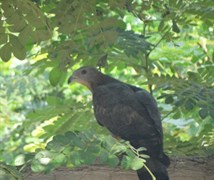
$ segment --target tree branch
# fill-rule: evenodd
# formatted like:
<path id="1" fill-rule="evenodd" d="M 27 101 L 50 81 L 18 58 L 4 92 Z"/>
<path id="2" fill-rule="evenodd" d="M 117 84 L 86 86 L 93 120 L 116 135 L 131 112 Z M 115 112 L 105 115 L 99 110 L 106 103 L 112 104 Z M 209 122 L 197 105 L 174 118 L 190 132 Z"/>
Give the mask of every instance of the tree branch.
<path id="1" fill-rule="evenodd" d="M 145 57 L 146 64 L 145 71 L 146 69 L 147 79 L 149 83 L 149 78 L 150 74 L 148 73 L 150 73 L 149 66 L 149 56 L 154 49 L 158 46 L 165 37 L 167 34 L 171 29 L 171 26 L 164 34 L 160 39 L 153 47 L 145 56 Z M 153 93 L 152 84 L 148 84 L 149 91 L 152 96 Z"/>

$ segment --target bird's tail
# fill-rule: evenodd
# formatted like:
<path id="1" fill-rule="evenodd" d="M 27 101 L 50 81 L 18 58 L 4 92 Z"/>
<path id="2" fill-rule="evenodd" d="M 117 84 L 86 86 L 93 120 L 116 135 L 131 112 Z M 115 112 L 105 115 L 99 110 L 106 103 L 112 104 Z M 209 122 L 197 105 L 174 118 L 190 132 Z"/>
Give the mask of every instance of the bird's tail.
<path id="1" fill-rule="evenodd" d="M 147 159 L 146 164 L 146 165 L 150 171 L 151 171 L 154 176 L 155 176 L 156 180 L 169 180 L 168 173 L 167 174 L 167 169 L 166 165 L 163 164 L 163 163 L 156 159 L 151 158 Z M 151 175 L 148 170 L 144 167 L 141 169 L 137 170 L 137 174 L 139 178 L 139 180 L 153 180 L 152 176 Z"/>
<path id="2" fill-rule="evenodd" d="M 168 174 L 167 171 L 167 166 L 168 168 L 170 164 L 170 160 L 168 156 L 164 154 L 162 148 L 162 144 L 160 144 L 156 143 L 156 139 L 152 141 L 151 139 L 147 141 L 143 140 L 145 141 L 137 140 L 139 141 L 132 141 L 131 144 L 136 148 L 142 147 L 146 147 L 147 149 L 146 151 L 142 151 L 141 153 L 146 154 L 150 156 L 150 158 L 146 159 L 146 165 L 148 168 L 152 173 L 155 176 L 156 180 L 169 180 Z M 140 180 L 152 180 L 152 176 L 151 175 L 145 167 L 143 167 L 143 168 L 137 171 L 137 172 L 139 179 Z"/>
<path id="3" fill-rule="evenodd" d="M 161 163 L 164 165 L 168 168 L 170 165 L 170 160 L 168 156 L 164 153 L 162 153 L 162 157 L 160 159 Z"/>

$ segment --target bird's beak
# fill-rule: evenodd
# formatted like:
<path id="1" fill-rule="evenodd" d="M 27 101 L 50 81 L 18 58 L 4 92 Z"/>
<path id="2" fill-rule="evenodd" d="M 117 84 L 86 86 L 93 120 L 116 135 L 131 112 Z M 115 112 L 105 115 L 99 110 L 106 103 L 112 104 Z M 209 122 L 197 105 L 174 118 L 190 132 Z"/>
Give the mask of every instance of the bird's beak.
<path id="1" fill-rule="evenodd" d="M 77 82 L 79 78 L 78 79 L 78 74 L 75 73 L 77 72 L 73 72 L 73 74 L 69 77 L 68 81 L 68 85 L 69 84 L 73 82 Z"/>
<path id="2" fill-rule="evenodd" d="M 68 84 L 72 83 L 74 80 L 73 76 L 70 76 L 68 80 Z"/>

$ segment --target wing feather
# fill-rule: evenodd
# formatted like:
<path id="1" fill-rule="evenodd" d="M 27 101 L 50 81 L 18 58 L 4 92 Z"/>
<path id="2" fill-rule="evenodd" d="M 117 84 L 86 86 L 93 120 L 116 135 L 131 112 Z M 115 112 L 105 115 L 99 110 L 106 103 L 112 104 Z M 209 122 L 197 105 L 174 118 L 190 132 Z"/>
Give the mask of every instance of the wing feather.
<path id="1" fill-rule="evenodd" d="M 143 100 L 139 100 L 139 98 L 147 98 L 146 101 L 149 98 L 140 92 L 134 92 L 132 88 L 131 88 L 125 84 L 120 83 L 116 83 L 112 84 L 98 87 L 93 94 L 93 98 L 94 110 L 96 118 L 99 123 L 107 128 L 115 135 L 127 140 L 151 138 L 156 137 L 158 133 L 162 133 L 161 124 L 156 123 L 153 118 L 157 118 L 154 116 L 158 116 L 158 110 L 156 115 L 152 115 L 152 113 L 144 102 Z M 156 105 L 152 103 L 153 107 Z"/>
<path id="2" fill-rule="evenodd" d="M 163 136 L 161 120 L 160 114 L 155 100 L 154 99 L 148 92 L 142 89 L 136 92 L 136 96 L 138 100 L 146 109 L 152 122 L 153 122 L 154 126 L 161 137 Z"/>

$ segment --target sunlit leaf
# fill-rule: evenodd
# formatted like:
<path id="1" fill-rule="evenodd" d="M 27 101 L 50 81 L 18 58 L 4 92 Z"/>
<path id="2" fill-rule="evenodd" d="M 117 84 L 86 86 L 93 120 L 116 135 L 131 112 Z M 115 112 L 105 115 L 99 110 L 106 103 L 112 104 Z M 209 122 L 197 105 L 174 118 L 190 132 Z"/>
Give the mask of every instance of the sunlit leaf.
<path id="1" fill-rule="evenodd" d="M 14 166 L 20 166 L 24 164 L 25 162 L 25 158 L 24 154 L 19 154 L 21 155 L 16 156 L 14 164 L 16 165 Z"/>
<path id="2" fill-rule="evenodd" d="M 134 157 L 136 158 L 132 159 L 130 166 L 133 170 L 137 170 L 143 167 L 146 161 L 143 159 L 138 157 Z"/>

